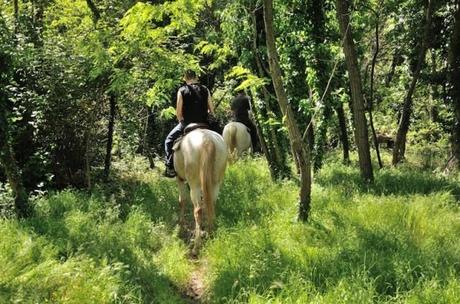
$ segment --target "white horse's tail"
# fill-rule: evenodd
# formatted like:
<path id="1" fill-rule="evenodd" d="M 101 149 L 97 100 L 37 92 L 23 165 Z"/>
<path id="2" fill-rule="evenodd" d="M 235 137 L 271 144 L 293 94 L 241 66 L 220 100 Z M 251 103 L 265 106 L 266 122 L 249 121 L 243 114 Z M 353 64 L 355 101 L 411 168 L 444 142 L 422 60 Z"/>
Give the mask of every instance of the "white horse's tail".
<path id="1" fill-rule="evenodd" d="M 203 199 L 204 206 L 206 209 L 208 220 L 208 224 L 212 229 L 215 214 L 214 213 L 214 204 L 213 200 L 214 190 L 215 168 L 214 168 L 216 157 L 216 148 L 213 141 L 205 138 L 203 145 L 203 150 L 201 156 L 201 164 L 200 177 Z"/>
<path id="2" fill-rule="evenodd" d="M 237 136 L 238 130 L 237 126 L 231 123 L 224 128 L 224 130 L 223 137 L 228 147 L 229 155 L 230 153 L 229 161 L 231 162 L 235 159 L 237 154 L 238 154 L 237 140 L 238 140 Z"/>

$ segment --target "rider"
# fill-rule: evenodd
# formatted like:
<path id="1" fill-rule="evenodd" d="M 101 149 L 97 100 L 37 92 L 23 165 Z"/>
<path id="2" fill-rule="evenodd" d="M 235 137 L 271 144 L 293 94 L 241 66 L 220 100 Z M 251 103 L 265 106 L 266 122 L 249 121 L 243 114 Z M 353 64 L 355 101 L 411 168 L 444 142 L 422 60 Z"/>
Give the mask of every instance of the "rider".
<path id="1" fill-rule="evenodd" d="M 258 137 L 256 127 L 253 121 L 250 118 L 249 113 L 250 109 L 251 111 L 249 98 L 243 91 L 239 91 L 236 97 L 232 100 L 231 105 L 231 109 L 233 116 L 233 120 L 237 122 L 243 123 L 250 131 L 251 140 L 253 147 L 253 152 L 260 152 Z"/>
<path id="2" fill-rule="evenodd" d="M 179 89 L 177 94 L 176 115 L 179 122 L 177 126 L 169 133 L 165 141 L 165 149 L 166 157 L 165 161 L 166 169 L 164 175 L 168 177 L 173 177 L 176 175 L 173 162 L 173 149 L 174 141 L 182 135 L 186 126 L 191 123 L 208 123 L 208 114 L 213 114 L 214 112 L 211 95 L 207 87 L 203 85 L 199 84 L 196 73 L 191 70 L 187 70 L 184 74 L 184 78 L 185 84 Z"/>

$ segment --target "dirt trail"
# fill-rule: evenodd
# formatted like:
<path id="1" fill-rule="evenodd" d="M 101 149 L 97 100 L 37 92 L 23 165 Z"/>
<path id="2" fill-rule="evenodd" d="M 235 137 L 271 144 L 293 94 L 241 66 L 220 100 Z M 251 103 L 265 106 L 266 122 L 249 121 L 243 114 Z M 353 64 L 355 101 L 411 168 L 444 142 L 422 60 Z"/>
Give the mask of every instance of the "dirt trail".
<path id="1" fill-rule="evenodd" d="M 187 303 L 194 304 L 200 303 L 204 303 L 203 300 L 203 296 L 205 292 L 205 285 L 204 281 L 205 273 L 207 268 L 206 264 L 207 264 L 205 260 L 195 260 L 196 265 L 196 269 L 192 273 L 186 290 L 184 296 L 186 299 Z"/>

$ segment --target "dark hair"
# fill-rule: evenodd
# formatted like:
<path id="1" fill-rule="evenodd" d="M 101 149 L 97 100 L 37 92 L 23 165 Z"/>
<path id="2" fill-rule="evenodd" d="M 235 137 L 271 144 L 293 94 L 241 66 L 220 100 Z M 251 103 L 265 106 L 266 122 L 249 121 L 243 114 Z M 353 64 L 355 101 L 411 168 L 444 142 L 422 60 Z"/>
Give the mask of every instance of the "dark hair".
<path id="1" fill-rule="evenodd" d="M 188 69 L 190 70 L 186 70 L 184 73 L 184 77 L 187 79 L 195 79 L 197 76 L 195 71 Z"/>

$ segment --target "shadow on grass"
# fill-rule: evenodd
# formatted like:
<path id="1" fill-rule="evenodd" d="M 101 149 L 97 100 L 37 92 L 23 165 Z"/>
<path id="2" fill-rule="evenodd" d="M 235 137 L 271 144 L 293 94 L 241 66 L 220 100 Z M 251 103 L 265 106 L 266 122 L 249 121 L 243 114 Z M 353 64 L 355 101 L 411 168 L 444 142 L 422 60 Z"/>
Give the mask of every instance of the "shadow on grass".
<path id="1" fill-rule="evenodd" d="M 441 290 L 448 284 L 452 274 L 456 275 L 460 274 L 460 258 L 440 248 L 430 251 L 420 248 L 417 242 L 404 233 L 394 235 L 388 231 L 369 229 L 356 222 L 350 223 L 356 233 L 356 238 L 349 241 L 346 236 L 350 231 L 344 233 L 341 241 L 327 245 L 319 245 L 291 244 L 292 248 L 287 248 L 285 244 L 271 238 L 267 228 L 263 228 L 257 235 L 245 236 L 237 236 L 241 240 L 233 240 L 240 244 L 240 250 L 230 246 L 224 261 L 219 261 L 219 270 L 213 278 L 210 293 L 211 303 L 224 303 L 228 301 L 247 302 L 249 294 L 254 293 L 266 296 L 276 296 L 283 293 L 292 301 L 296 299 L 290 297 L 300 291 L 312 293 L 310 298 L 314 298 L 316 294 L 323 296 L 341 287 L 341 282 L 347 282 L 354 286 L 352 290 L 342 290 L 342 297 L 346 291 L 353 300 L 353 295 L 361 293 L 366 289 L 369 293 L 369 301 L 378 298 L 385 298 L 403 295 L 415 288 L 422 281 L 439 280 L 440 284 L 437 288 Z"/>
<path id="2" fill-rule="evenodd" d="M 434 174 L 407 168 L 400 169 L 396 168 L 386 168 L 379 171 L 375 172 L 375 181 L 371 186 L 363 183 L 358 169 L 348 167 L 341 165 L 336 165 L 338 166 L 325 168 L 317 177 L 315 180 L 319 185 L 326 187 L 336 187 L 341 189 L 344 194 L 350 195 L 356 192 L 366 193 L 370 193 L 378 195 L 398 195 L 427 194 L 444 191 L 450 192 L 455 196 L 456 200 L 460 200 L 460 182 L 442 177 L 437 176 Z"/>
<path id="3" fill-rule="evenodd" d="M 82 255 L 89 257 L 99 265 L 123 263 L 123 267 L 118 272 L 124 285 L 120 286 L 119 297 L 129 293 L 137 299 L 130 301 L 146 303 L 163 303 L 171 299 L 182 304 L 179 287 L 166 276 L 161 274 L 161 270 L 152 262 L 153 255 L 161 250 L 162 245 L 159 239 L 153 241 L 147 237 L 145 241 L 139 244 L 129 241 L 129 232 L 121 231 L 122 227 L 116 224 L 112 231 L 108 229 L 102 233 L 98 229 L 106 223 L 95 224 L 98 220 L 91 218 L 78 224 L 72 223 L 73 227 L 69 228 L 69 217 L 60 218 L 35 218 L 23 223 L 23 229 L 31 229 L 37 233 L 58 249 L 57 261 L 64 262 L 70 257 Z M 144 232 L 147 236 L 149 231 Z"/>
<path id="4" fill-rule="evenodd" d="M 21 223 L 23 228 L 44 238 L 59 250 L 57 259 L 64 261 L 72 256 L 81 255 L 87 256 L 99 263 L 121 263 L 127 266 L 121 274 L 127 289 L 132 290 L 145 303 L 183 302 L 179 288 L 155 265 L 153 257 L 170 241 L 177 222 L 178 207 L 175 180 L 159 180 L 152 183 L 131 177 L 119 177 L 115 175 L 110 183 L 96 186 L 91 193 L 73 190 L 68 190 L 49 195 L 35 204 L 36 215 Z"/>

